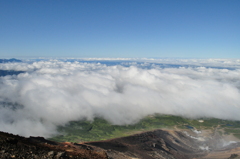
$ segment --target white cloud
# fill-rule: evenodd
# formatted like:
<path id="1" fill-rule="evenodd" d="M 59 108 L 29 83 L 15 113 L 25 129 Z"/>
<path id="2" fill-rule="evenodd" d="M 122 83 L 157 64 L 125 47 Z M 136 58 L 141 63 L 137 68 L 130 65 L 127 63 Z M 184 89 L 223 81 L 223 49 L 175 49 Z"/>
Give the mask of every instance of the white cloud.
<path id="1" fill-rule="evenodd" d="M 150 68 L 140 68 L 137 66 L 124 67 L 119 65 L 109 66 L 98 63 L 65 62 L 54 60 L 29 63 L 15 63 L 1 64 L 0 69 L 21 70 L 27 72 L 18 75 L 1 77 L 0 82 L 0 129 L 26 136 L 31 135 L 39 135 L 47 137 L 52 134 L 56 133 L 55 129 L 57 125 L 63 125 L 72 120 L 86 119 L 91 120 L 95 117 L 102 117 L 114 124 L 130 124 L 135 122 L 147 115 L 157 113 L 179 115 L 192 118 L 205 117 L 240 120 L 240 94 L 239 90 L 240 86 L 240 70 L 236 69 L 231 70 L 202 67 L 161 68 L 155 65 L 150 64 Z M 13 110 L 8 107 L 6 103 L 18 103 L 19 107 Z M 212 62 L 218 62 L 216 59 Z"/>

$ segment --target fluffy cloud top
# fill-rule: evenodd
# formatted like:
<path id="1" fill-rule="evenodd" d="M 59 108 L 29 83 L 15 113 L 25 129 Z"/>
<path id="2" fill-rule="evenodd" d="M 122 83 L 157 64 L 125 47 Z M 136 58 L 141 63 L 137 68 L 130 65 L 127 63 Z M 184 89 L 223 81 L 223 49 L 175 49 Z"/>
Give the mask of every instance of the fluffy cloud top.
<path id="1" fill-rule="evenodd" d="M 56 126 L 65 124 L 72 120 L 78 120 L 83 119 L 92 120 L 96 117 L 102 117 L 114 124 L 131 124 L 136 122 L 145 116 L 156 113 L 178 115 L 191 118 L 208 117 L 212 117 L 225 119 L 240 120 L 240 94 L 239 90 L 240 86 L 240 71 L 236 65 L 236 61 L 227 64 L 235 69 L 220 68 L 197 66 L 201 64 L 195 62 L 196 67 L 174 67 L 162 68 L 155 64 L 142 63 L 139 65 L 149 65 L 148 67 L 144 67 L 134 64 L 128 67 L 117 65 L 108 66 L 100 63 L 74 62 L 66 62 L 54 60 L 29 63 L 9 63 L 0 65 L 0 69 L 9 70 L 25 71 L 27 72 L 16 75 L 0 77 L 0 130 L 27 136 L 32 135 L 39 135 L 48 137 L 56 133 Z M 211 65 L 221 65 L 222 61 L 217 63 L 216 60 Z M 190 62 L 194 65 L 194 60 Z"/>

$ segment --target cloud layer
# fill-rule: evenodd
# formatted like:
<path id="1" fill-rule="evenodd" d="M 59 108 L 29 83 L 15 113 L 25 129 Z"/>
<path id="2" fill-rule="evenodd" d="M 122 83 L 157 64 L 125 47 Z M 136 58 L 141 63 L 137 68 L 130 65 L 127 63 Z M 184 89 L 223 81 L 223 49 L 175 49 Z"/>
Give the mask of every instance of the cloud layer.
<path id="1" fill-rule="evenodd" d="M 0 65 L 0 69 L 10 70 L 27 71 L 18 75 L 0 77 L 0 130 L 15 133 L 26 136 L 33 135 L 39 135 L 48 137 L 56 133 L 56 126 L 65 124 L 72 120 L 78 120 L 83 119 L 92 120 L 96 117 L 102 117 L 114 124 L 131 124 L 136 122 L 147 115 L 156 113 L 178 115 L 191 118 L 208 117 L 212 117 L 226 119 L 240 120 L 240 94 L 239 90 L 240 86 L 240 69 L 223 69 L 198 66 L 200 64 L 195 61 L 196 67 L 174 67 L 162 68 L 155 64 L 143 63 L 146 67 L 140 67 L 134 64 L 128 67 L 117 65 L 108 66 L 100 63 L 74 62 L 66 62 L 54 60 L 29 63 L 9 63 Z M 230 66 L 236 66 L 232 62 Z M 194 65 L 194 60 L 190 62 Z"/>

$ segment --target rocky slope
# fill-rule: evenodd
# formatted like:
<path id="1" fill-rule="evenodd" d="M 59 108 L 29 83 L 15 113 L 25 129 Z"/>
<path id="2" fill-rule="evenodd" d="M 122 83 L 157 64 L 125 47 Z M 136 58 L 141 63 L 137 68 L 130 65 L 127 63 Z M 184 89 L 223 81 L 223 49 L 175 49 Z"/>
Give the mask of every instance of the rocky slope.
<path id="1" fill-rule="evenodd" d="M 44 138 L 40 137 L 32 137 L 26 138 L 19 136 L 2 132 L 0 132 L 0 158 L 3 159 L 17 158 L 18 159 L 60 159 L 71 158 L 94 159 L 108 159 L 107 155 L 104 150 L 99 150 L 96 148 L 82 144 L 74 145 L 76 144 L 66 143 L 59 143 L 46 140 Z"/>
<path id="2" fill-rule="evenodd" d="M 126 137 L 110 140 L 107 141 L 93 142 L 88 143 L 88 144 L 100 147 L 106 150 L 109 156 L 113 158 L 121 159 L 126 158 L 132 158 L 153 159 L 157 158 L 168 159 L 172 159 L 177 158 L 179 159 L 198 158 L 205 156 L 207 152 L 199 148 L 199 144 L 194 139 L 189 137 L 182 132 L 174 131 L 155 130 Z"/>
<path id="3" fill-rule="evenodd" d="M 0 132 L 0 158 L 5 159 L 13 158 L 26 159 L 62 159 L 69 158 L 92 159 L 165 159 L 179 159 L 202 158 L 226 158 L 237 159 L 240 155 L 240 144 L 237 142 L 223 146 L 219 146 L 222 139 L 216 134 L 209 136 L 204 134 L 205 137 L 196 135 L 196 133 L 190 131 L 162 130 L 156 130 L 154 131 L 144 132 L 126 137 L 118 138 L 109 140 L 83 143 L 59 143 L 47 140 L 42 137 L 32 137 L 26 138 L 8 133 Z"/>

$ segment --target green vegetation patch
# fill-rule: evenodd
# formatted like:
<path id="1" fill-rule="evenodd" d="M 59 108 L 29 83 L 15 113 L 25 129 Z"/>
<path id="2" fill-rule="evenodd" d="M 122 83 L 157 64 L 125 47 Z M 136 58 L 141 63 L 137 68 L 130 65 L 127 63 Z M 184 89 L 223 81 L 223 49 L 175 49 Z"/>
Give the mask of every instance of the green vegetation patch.
<path id="1" fill-rule="evenodd" d="M 240 133 L 236 134 L 232 134 L 239 139 L 240 139 Z"/>
<path id="2" fill-rule="evenodd" d="M 157 115 L 148 116 L 143 119 L 137 123 L 132 125 L 113 125 L 101 118 L 95 118 L 94 121 L 72 121 L 64 126 L 58 126 L 58 130 L 61 135 L 50 138 L 50 140 L 61 142 L 69 141 L 67 142 L 79 142 L 94 141 L 103 140 L 131 135 L 140 131 L 147 131 L 156 129 L 169 128 L 167 129 L 178 128 L 184 129 L 193 128 L 198 130 L 209 129 L 222 128 L 228 133 L 234 133 L 235 136 L 239 136 L 240 126 L 240 122 L 236 121 L 230 121 L 218 119 L 202 119 L 203 122 L 200 121 L 200 119 L 188 119 L 177 116 L 167 115 L 163 115 L 155 114 Z"/>

